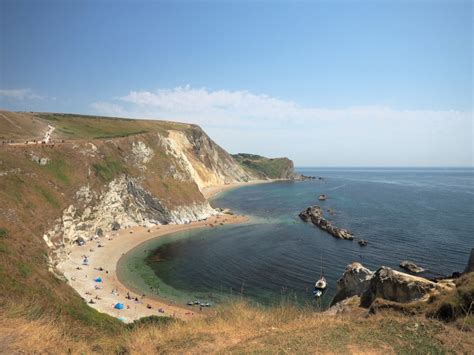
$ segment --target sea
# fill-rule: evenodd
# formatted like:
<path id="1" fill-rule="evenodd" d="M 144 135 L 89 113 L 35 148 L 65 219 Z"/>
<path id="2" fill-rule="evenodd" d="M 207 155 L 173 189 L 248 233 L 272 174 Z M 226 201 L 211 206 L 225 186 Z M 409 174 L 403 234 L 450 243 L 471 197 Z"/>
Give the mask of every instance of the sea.
<path id="1" fill-rule="evenodd" d="M 214 207 L 229 208 L 236 213 L 250 216 L 249 223 L 186 231 L 146 242 L 128 253 L 119 261 L 118 276 L 129 288 L 179 303 L 196 300 L 218 304 L 236 298 L 242 298 L 261 305 L 270 306 L 286 302 L 323 308 L 329 305 L 337 289 L 337 282 L 349 263 L 358 262 L 374 271 L 383 265 L 399 270 L 401 260 L 409 260 L 426 269 L 425 276 L 447 275 L 464 269 L 474 244 L 474 168 L 299 168 L 296 172 L 319 178 L 305 181 L 285 181 L 241 187 L 223 192 L 210 202 Z M 325 217 L 338 227 L 349 229 L 357 239 L 368 240 L 368 245 L 362 248 L 356 241 L 338 240 L 310 223 L 303 222 L 297 215 L 310 205 L 319 205 L 324 209 Z M 328 280 L 328 288 L 320 299 L 315 300 L 312 293 L 314 283 L 322 275 Z M 318 201 L 319 194 L 327 195 L 327 201 Z"/>

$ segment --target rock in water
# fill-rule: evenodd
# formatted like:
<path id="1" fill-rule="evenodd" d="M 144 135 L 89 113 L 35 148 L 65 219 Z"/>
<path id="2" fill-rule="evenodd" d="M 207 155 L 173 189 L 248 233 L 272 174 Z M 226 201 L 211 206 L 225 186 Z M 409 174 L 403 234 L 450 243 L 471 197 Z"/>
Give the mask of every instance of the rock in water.
<path id="1" fill-rule="evenodd" d="M 466 273 L 470 272 L 474 272 L 474 248 L 472 248 L 471 251 L 469 260 L 467 265 L 464 271 Z"/>
<path id="2" fill-rule="evenodd" d="M 417 265 L 413 262 L 405 260 L 400 263 L 400 267 L 412 273 L 420 273 L 425 271 L 426 270 L 422 268 Z"/>
<path id="3" fill-rule="evenodd" d="M 321 207 L 314 205 L 316 206 L 311 206 L 299 213 L 299 217 L 306 222 L 310 222 L 310 221 L 321 229 L 327 232 L 336 238 L 348 240 L 353 240 L 353 236 L 352 233 L 345 229 L 334 226 L 327 220 L 323 216 L 323 211 Z"/>
<path id="4" fill-rule="evenodd" d="M 404 303 L 420 299 L 436 291 L 446 290 L 446 285 L 437 284 L 424 278 L 396 271 L 390 268 L 382 266 L 376 272 L 370 281 L 369 288 L 361 295 L 361 307 L 369 307 L 376 298 L 380 298 L 395 302 Z"/>
<path id="5" fill-rule="evenodd" d="M 374 272 L 366 268 L 362 264 L 355 262 L 347 266 L 343 275 L 337 282 L 337 291 L 331 303 L 331 306 L 343 300 L 353 296 L 359 296 L 363 294 L 368 288 L 370 284 L 370 280 L 373 278 Z"/>

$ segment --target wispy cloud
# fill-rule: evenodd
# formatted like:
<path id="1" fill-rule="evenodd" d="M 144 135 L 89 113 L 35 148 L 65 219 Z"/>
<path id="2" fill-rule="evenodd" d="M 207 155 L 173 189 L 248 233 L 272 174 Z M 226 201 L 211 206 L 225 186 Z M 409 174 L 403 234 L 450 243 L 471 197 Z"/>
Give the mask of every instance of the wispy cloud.
<path id="1" fill-rule="evenodd" d="M 472 165 L 473 149 L 473 134 L 472 111 L 419 109 L 407 110 L 377 105 L 335 108 L 307 107 L 291 101 L 246 91 L 214 90 L 186 86 L 167 89 L 130 91 L 127 95 L 92 104 L 95 113 L 116 116 L 178 120 L 203 125 L 219 142 L 232 151 L 253 151 L 273 155 L 295 154 L 299 157 L 304 155 L 307 160 L 300 159 L 297 163 L 336 165 L 378 165 L 385 161 L 390 165 Z M 243 131 L 236 135 L 235 129 Z"/>
<path id="2" fill-rule="evenodd" d="M 449 118 L 468 118 L 471 112 L 452 110 L 401 110 L 379 105 L 348 107 L 334 109 L 314 107 L 304 107 L 294 102 L 273 97 L 263 94 L 256 94 L 246 91 L 238 91 L 220 90 L 212 91 L 205 88 L 193 88 L 189 86 L 167 89 L 131 91 L 126 95 L 114 98 L 111 102 L 97 102 L 92 104 L 93 109 L 102 114 L 116 115 L 121 114 L 139 118 L 149 118 L 180 119 L 186 121 L 208 125 L 229 126 L 283 126 L 288 129 L 288 124 L 299 125 L 311 124 L 316 121 L 331 122 L 349 119 L 355 121 L 380 120 L 412 120 L 427 117 L 434 121 Z"/>
<path id="3" fill-rule="evenodd" d="M 45 97 L 37 94 L 38 93 L 33 92 L 30 88 L 25 88 L 23 89 L 0 89 L 0 97 L 4 97 L 9 99 L 18 100 L 40 100 L 45 99 Z"/>

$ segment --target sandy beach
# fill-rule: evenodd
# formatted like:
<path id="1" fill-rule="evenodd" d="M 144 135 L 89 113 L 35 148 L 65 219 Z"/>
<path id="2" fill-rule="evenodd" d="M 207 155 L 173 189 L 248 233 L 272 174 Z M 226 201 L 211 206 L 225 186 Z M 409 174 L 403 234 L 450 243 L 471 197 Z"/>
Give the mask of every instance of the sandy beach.
<path id="1" fill-rule="evenodd" d="M 247 182 L 234 183 L 219 185 L 214 185 L 203 188 L 202 192 L 203 196 L 207 199 L 210 199 L 222 192 L 243 186 L 247 186 L 260 184 L 267 183 L 271 183 L 279 180 L 275 179 L 271 179 L 269 180 L 255 180 Z"/>
<path id="2" fill-rule="evenodd" d="M 73 245 L 69 258 L 58 265 L 58 269 L 63 272 L 69 283 L 85 300 L 92 307 L 99 311 L 121 319 L 125 322 L 131 322 L 142 317 L 154 315 L 171 316 L 185 320 L 205 314 L 206 308 L 201 311 L 196 307 L 188 307 L 184 305 L 178 305 L 165 299 L 143 297 L 124 286 L 117 277 L 116 269 L 119 259 L 127 252 L 148 240 L 161 237 L 172 233 L 199 228 L 218 228 L 223 224 L 243 223 L 249 220 L 247 216 L 224 214 L 210 217 L 206 220 L 183 224 L 158 225 L 150 228 L 138 226 L 110 233 L 104 236 L 88 242 L 83 246 Z M 206 199 L 214 197 L 221 192 L 238 187 L 273 182 L 273 180 L 256 180 L 251 182 L 220 185 L 206 187 L 202 192 Z M 118 309 L 114 307 L 118 303 L 123 303 L 124 309 Z M 83 262 L 87 255 L 87 265 Z M 96 278 L 101 278 L 101 282 L 96 282 Z M 126 298 L 129 293 L 131 299 Z"/>
<path id="3" fill-rule="evenodd" d="M 158 238 L 168 234 L 192 229 L 209 227 L 212 223 L 215 228 L 219 228 L 221 224 L 242 223 L 248 220 L 246 216 L 224 214 L 208 218 L 207 220 L 178 225 L 161 225 L 150 228 L 142 227 L 136 227 L 122 230 L 88 242 L 84 245 L 80 246 L 75 245 L 72 249 L 69 259 L 59 264 L 58 268 L 68 280 L 70 284 L 88 303 L 92 307 L 100 311 L 121 319 L 125 322 L 131 322 L 144 316 L 157 315 L 173 316 L 182 319 L 190 319 L 202 313 L 195 307 L 188 307 L 159 299 L 144 297 L 126 288 L 117 278 L 116 269 L 117 264 L 122 255 L 142 243 L 151 239 Z M 116 303 L 124 303 L 124 309 L 114 309 Z M 133 299 L 126 299 L 127 291 Z M 87 265 L 84 264 L 84 256 L 87 256 Z M 95 279 L 100 277 L 102 281 L 97 283 Z"/>

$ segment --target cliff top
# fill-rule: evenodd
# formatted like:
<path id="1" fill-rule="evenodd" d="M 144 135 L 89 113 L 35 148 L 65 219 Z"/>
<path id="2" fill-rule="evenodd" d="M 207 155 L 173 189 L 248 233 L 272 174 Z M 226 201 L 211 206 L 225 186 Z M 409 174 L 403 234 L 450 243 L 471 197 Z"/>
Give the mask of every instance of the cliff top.
<path id="1" fill-rule="evenodd" d="M 93 116 L 74 114 L 52 113 L 20 112 L 0 111 L 0 139 L 7 140 L 42 140 L 49 125 L 56 127 L 52 134 L 53 139 L 75 140 L 88 139 L 106 139 L 122 137 L 144 133 L 158 132 L 165 133 L 169 130 L 178 130 L 201 129 L 196 125 L 160 120 L 151 120 Z"/>

